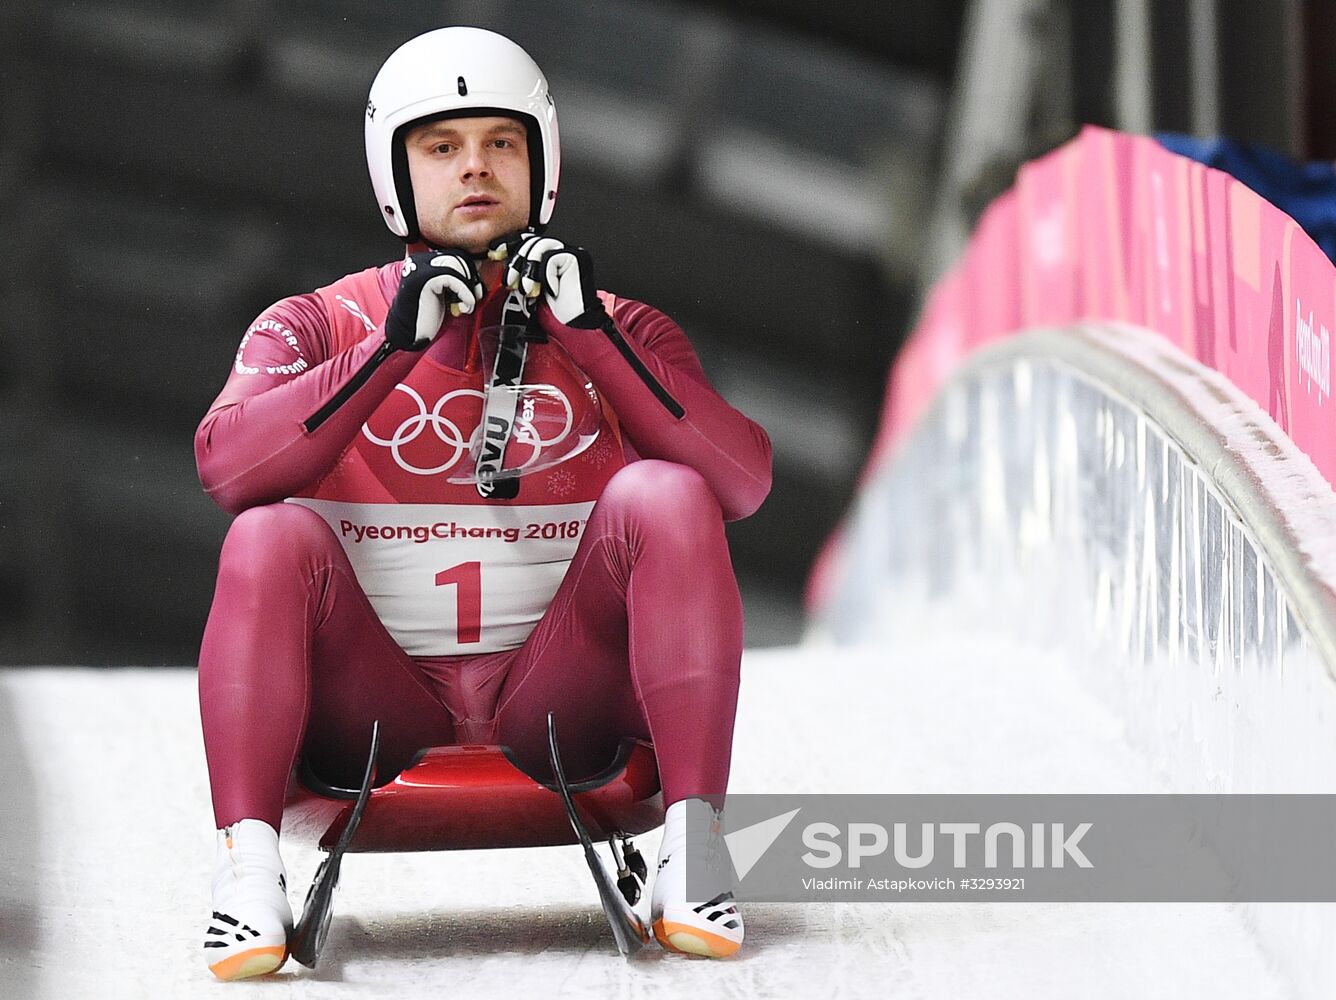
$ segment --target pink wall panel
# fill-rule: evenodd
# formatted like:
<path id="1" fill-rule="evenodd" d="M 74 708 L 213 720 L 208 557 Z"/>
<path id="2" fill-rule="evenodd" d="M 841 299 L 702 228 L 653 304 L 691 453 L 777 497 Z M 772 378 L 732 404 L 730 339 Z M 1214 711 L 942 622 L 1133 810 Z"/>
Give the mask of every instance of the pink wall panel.
<path id="1" fill-rule="evenodd" d="M 1330 341 L 1336 302 L 1336 268 L 1292 220 L 1231 177 L 1168 152 L 1150 139 L 1089 127 L 1068 144 L 1020 169 L 1016 185 L 983 215 L 961 263 L 938 285 L 891 377 L 881 436 L 893 443 L 969 351 L 994 337 L 1034 327 L 1062 325 L 1087 318 L 1123 320 L 1155 330 L 1201 361 L 1225 374 L 1272 415 L 1310 455 L 1329 480 L 1336 480 L 1336 421 L 1331 420 Z M 897 393 L 911 397 L 899 406 Z"/>
<path id="2" fill-rule="evenodd" d="M 1015 186 L 986 210 L 960 263 L 930 293 L 918 323 L 890 374 L 879 434 L 861 481 L 875 473 L 956 366 L 974 349 L 995 338 L 1031 328 L 1066 325 L 1082 319 L 1123 320 L 1159 332 L 1202 363 L 1220 371 L 1266 410 L 1310 457 L 1329 482 L 1336 482 L 1336 423 L 1331 396 L 1331 331 L 1336 325 L 1336 268 L 1288 216 L 1227 175 L 1171 153 L 1152 140 L 1089 127 L 1071 142 L 1020 169 Z M 838 537 L 827 546 L 809 582 L 809 604 L 817 602 L 838 551 Z"/>

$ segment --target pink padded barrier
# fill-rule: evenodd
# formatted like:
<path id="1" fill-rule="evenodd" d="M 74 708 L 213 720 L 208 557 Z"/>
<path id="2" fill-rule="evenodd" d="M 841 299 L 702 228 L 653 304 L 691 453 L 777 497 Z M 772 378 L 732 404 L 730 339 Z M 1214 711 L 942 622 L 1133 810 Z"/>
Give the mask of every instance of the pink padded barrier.
<path id="1" fill-rule="evenodd" d="M 1153 140 L 1087 126 L 1075 139 L 1019 170 L 1016 184 L 985 211 L 961 261 L 930 291 L 918 323 L 890 372 L 878 436 L 859 482 L 864 485 L 889 459 L 894 448 L 957 365 L 971 350 L 996 338 L 1035 327 L 1061 326 L 1083 319 L 1120 320 L 1147 327 L 1226 376 L 1265 409 L 1331 482 L 1336 482 L 1336 424 L 1331 397 L 1331 330 L 1336 324 L 1336 267 L 1290 217 L 1226 174 L 1167 151 Z M 828 541 L 808 580 L 808 612 L 819 608 L 839 556 L 839 531 Z"/>

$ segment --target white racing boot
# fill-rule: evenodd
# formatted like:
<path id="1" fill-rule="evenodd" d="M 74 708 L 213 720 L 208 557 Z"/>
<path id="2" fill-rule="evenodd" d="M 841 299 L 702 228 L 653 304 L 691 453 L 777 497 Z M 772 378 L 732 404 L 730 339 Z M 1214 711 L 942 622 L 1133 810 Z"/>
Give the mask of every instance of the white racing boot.
<path id="1" fill-rule="evenodd" d="M 203 944 L 205 959 L 211 972 L 220 979 L 228 981 L 267 974 L 281 967 L 288 956 L 288 937 L 294 922 L 286 891 L 286 875 L 278 847 L 278 833 L 262 820 L 244 819 L 217 832 L 217 851 L 212 891 L 212 913 Z"/>
<path id="2" fill-rule="evenodd" d="M 743 918 L 732 896 L 727 851 L 720 829 L 720 816 L 704 799 L 692 798 L 673 803 L 667 810 L 657 872 L 653 888 L 651 912 L 654 936 L 669 951 L 708 957 L 727 957 L 740 949 L 744 935 Z M 691 869 L 692 888 L 704 874 L 710 889 L 701 903 L 687 900 L 687 867 Z"/>

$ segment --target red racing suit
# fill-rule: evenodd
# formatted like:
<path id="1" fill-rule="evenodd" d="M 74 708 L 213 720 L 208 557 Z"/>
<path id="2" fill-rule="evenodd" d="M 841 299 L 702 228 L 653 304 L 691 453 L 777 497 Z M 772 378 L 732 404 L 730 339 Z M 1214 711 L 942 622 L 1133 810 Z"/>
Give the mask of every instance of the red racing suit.
<path id="1" fill-rule="evenodd" d="M 598 425 L 595 442 L 563 463 L 523 476 L 514 500 L 483 499 L 471 482 L 451 482 L 469 472 L 468 443 L 480 419 L 484 378 L 477 331 L 499 321 L 502 295 L 494 291 L 472 315 L 450 319 L 423 352 L 393 351 L 370 370 L 385 341 L 384 322 L 401 276 L 398 262 L 355 273 L 313 293 L 284 299 L 264 311 L 242 337 L 228 380 L 196 432 L 195 448 L 200 478 L 208 495 L 233 514 L 286 501 L 317 513 L 342 548 L 352 572 L 381 625 L 450 711 L 457 729 L 467 713 L 450 700 L 464 669 L 481 666 L 503 707 L 507 674 L 520 662 L 537 675 L 539 650 L 523 649 L 562 587 L 573 559 L 597 540 L 582 544 L 595 507 L 620 471 L 646 459 L 689 470 L 707 485 L 723 521 L 747 516 L 760 505 L 770 485 L 770 443 L 763 430 L 714 392 L 682 330 L 664 314 L 639 302 L 599 293 L 621 337 L 562 326 L 542 304 L 537 316 L 550 342 L 530 345 L 524 382 L 549 385 L 574 424 Z M 314 667 L 294 648 L 289 664 L 238 665 L 247 600 L 225 595 L 224 564 L 201 658 L 201 698 L 215 803 L 220 822 L 274 811 L 273 789 L 220 798 L 219 784 L 236 784 L 237 758 L 255 758 L 231 732 L 255 715 L 210 704 L 209 691 L 231 691 L 265 673 L 267 686 L 288 670 L 298 743 L 317 729 L 310 691 Z M 725 543 L 713 569 L 676 563 L 677 581 L 664 579 L 667 569 L 634 569 L 644 536 L 676 530 L 672 511 L 626 522 L 607 502 L 602 516 L 633 527 L 598 530 L 620 534 L 630 570 L 609 556 L 605 576 L 630 618 L 634 578 L 645 616 L 677 613 L 661 604 L 685 599 L 673 590 L 699 572 L 731 577 Z M 645 736 L 663 744 L 636 671 L 679 670 L 686 655 L 675 638 L 653 639 L 662 623 L 640 626 L 652 648 L 637 658 L 634 637 L 620 656 L 632 670 L 624 716 L 639 711 Z M 704 739 L 726 759 L 734 707 L 724 691 L 725 738 Z M 520 743 L 493 702 L 492 737 Z M 524 430 L 521 412 L 511 448 L 522 450 L 544 431 Z M 254 560 L 254 543 L 243 556 L 230 535 L 223 563 Z M 711 716 L 678 700 L 661 717 Z M 405 738 L 449 743 L 452 734 L 432 732 Z M 478 692 L 465 692 L 454 700 L 468 703 L 476 721 Z M 285 778 L 296 746 L 277 752 Z M 318 619 L 307 630 L 336 627 Z"/>

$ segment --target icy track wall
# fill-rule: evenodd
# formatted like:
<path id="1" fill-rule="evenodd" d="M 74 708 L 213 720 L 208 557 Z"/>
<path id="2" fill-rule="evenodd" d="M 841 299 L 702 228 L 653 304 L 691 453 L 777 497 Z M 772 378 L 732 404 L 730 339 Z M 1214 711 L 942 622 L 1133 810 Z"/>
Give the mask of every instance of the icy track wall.
<path id="1" fill-rule="evenodd" d="M 914 629 L 1005 629 L 1060 650 L 1125 720 L 1130 737 L 1156 764 L 1166 792 L 1336 792 L 1336 496 L 1336 424 L 1330 392 L 1330 346 L 1336 270 L 1292 220 L 1227 176 L 1169 153 L 1152 141 L 1088 128 L 1076 140 L 1020 171 L 1016 187 L 987 211 L 962 263 L 938 285 L 892 374 L 880 436 L 850 516 L 813 574 L 813 621 L 836 640 L 894 643 L 895 634 Z M 1303 994 L 1326 995 L 1336 978 L 1336 905 L 1266 904 L 1247 908 L 1259 937 Z"/>

